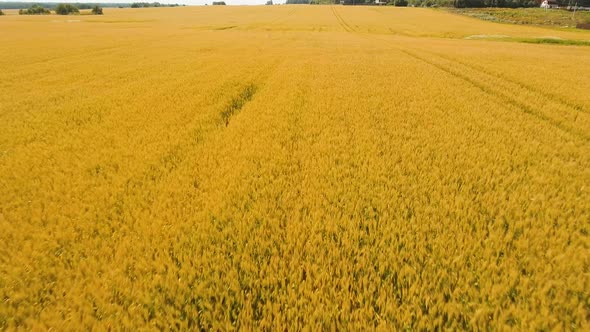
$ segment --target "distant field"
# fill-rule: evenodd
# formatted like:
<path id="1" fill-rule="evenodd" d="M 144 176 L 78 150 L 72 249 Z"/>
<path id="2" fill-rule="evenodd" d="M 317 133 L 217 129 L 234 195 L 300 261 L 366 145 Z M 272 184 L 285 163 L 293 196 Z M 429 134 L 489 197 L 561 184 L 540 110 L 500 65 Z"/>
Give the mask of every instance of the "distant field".
<path id="1" fill-rule="evenodd" d="M 590 11 L 578 11 L 575 13 L 565 10 L 555 9 L 546 10 L 541 8 L 518 8 L 514 9 L 506 8 L 466 8 L 464 9 L 443 9 L 450 12 L 457 13 L 472 17 L 489 21 L 506 23 L 562 27 L 574 28 L 579 24 L 590 24 Z"/>
<path id="2" fill-rule="evenodd" d="M 107 330 L 181 329 L 226 330 L 492 330 L 590 330 L 590 70 L 590 32 L 493 23 L 437 10 L 414 8 L 323 6 L 260 6 L 123 9 L 104 9 L 105 16 L 1 16 L 0 25 L 0 199 L 0 329 Z"/>

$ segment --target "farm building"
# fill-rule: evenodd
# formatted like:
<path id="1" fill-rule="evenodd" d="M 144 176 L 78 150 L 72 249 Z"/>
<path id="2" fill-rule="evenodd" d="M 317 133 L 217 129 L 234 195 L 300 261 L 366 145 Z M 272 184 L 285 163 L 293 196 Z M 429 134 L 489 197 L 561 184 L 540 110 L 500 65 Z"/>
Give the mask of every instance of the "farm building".
<path id="1" fill-rule="evenodd" d="M 555 0 L 544 0 L 541 4 L 541 8 L 549 9 L 554 8 L 559 8 L 559 5 L 557 1 Z"/>

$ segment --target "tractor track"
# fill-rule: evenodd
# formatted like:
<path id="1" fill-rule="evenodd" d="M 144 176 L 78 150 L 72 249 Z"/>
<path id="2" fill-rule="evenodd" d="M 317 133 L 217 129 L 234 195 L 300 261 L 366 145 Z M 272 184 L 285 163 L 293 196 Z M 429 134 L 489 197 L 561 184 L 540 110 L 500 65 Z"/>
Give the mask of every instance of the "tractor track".
<path id="1" fill-rule="evenodd" d="M 211 136 L 220 131 L 227 130 L 234 116 L 246 106 L 255 96 L 260 87 L 264 86 L 267 78 L 275 72 L 277 67 L 286 60 L 282 59 L 276 61 L 268 66 L 262 67 L 256 75 L 242 85 L 231 99 L 217 112 L 212 112 L 208 122 L 203 124 L 195 121 L 189 125 L 191 129 L 186 132 L 184 141 L 171 147 L 159 156 L 156 162 L 149 165 L 141 172 L 127 179 L 124 185 L 113 194 L 116 200 L 105 219 L 121 222 L 126 218 L 125 212 L 130 204 L 142 204 L 150 207 L 154 188 L 160 183 L 164 181 L 182 165 L 186 162 L 188 156 Z M 128 221 L 133 225 L 137 220 L 133 219 Z"/>
<path id="2" fill-rule="evenodd" d="M 387 42 L 400 52 L 461 80 L 473 86 L 488 95 L 498 99 L 518 110 L 573 136 L 586 142 L 590 141 L 590 136 L 585 129 L 584 124 L 590 124 L 590 112 L 580 105 L 570 103 L 561 98 L 551 98 L 553 95 L 547 95 L 536 89 L 515 80 L 511 80 L 493 73 L 488 70 L 435 53 L 418 49 L 412 49 L 395 44 L 391 40 L 375 37 L 361 33 L 355 29 L 338 13 L 332 5 L 332 10 L 339 23 L 346 32 L 354 33 L 368 40 L 379 40 Z M 541 102 L 551 106 L 551 115 L 539 110 L 530 102 L 524 101 L 518 98 L 519 92 L 524 92 L 534 96 L 537 103 Z M 582 126 L 571 125 L 571 122 L 582 122 Z M 563 114 L 560 109 L 565 109 L 567 113 Z M 466 74 L 470 71 L 477 75 Z M 417 52 L 427 53 L 426 56 Z M 444 64 L 445 61 L 453 64 Z"/>
<path id="3" fill-rule="evenodd" d="M 450 66 L 445 66 L 439 63 L 437 63 L 408 50 L 400 49 L 401 52 L 430 65 L 468 83 L 489 95 L 500 99 L 510 105 L 532 116 L 553 126 L 580 138 L 586 141 L 590 141 L 590 135 L 587 134 L 580 128 L 569 126 L 564 123 L 566 120 L 561 121 L 535 109 L 536 108 L 504 92 L 500 89 L 494 87 L 494 84 L 487 84 L 483 81 L 462 73 L 460 70 L 454 69 Z"/>
<path id="4" fill-rule="evenodd" d="M 424 51 L 445 59 L 449 61 L 453 61 L 471 69 L 484 73 L 495 78 L 496 79 L 512 83 L 523 89 L 542 96 L 543 97 L 554 102 L 559 102 L 564 106 L 576 111 L 590 114 L 590 110 L 584 108 L 584 106 L 568 100 L 557 94 L 555 94 L 549 91 L 545 91 L 517 80 L 506 77 L 499 73 L 489 70 L 482 66 L 471 64 L 467 62 L 452 58 L 446 55 Z"/>
<path id="5" fill-rule="evenodd" d="M 334 6 L 331 6 L 331 9 L 334 15 L 341 26 L 345 31 L 352 33 L 356 33 L 357 31 L 352 27 L 346 23 L 346 22 L 337 11 Z"/>

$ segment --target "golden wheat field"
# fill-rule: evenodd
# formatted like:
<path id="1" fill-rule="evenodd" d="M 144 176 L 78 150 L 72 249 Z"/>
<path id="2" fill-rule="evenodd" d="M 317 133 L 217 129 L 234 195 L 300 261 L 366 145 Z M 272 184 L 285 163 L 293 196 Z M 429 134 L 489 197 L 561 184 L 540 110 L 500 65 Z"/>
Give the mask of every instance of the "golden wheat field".
<path id="1" fill-rule="evenodd" d="M 536 38 L 590 41 L 590 32 L 491 23 L 430 9 L 379 7 L 306 6 L 210 7 L 105 9 L 105 16 L 20 16 L 8 11 L 0 22 L 0 330 L 269 330 L 590 330 L 590 47 L 521 43 Z"/>

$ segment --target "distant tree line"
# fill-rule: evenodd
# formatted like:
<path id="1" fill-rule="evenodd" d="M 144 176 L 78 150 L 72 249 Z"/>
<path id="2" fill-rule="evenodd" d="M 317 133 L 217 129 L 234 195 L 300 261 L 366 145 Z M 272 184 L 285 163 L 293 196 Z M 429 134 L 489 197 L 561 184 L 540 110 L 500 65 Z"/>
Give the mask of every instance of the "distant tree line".
<path id="1" fill-rule="evenodd" d="M 213 0 L 212 5 L 221 5 L 225 6 L 227 4 L 223 1 L 214 1 Z"/>
<path id="2" fill-rule="evenodd" d="M 43 8 L 55 8 L 60 3 L 54 2 L 4 2 L 0 1 L 0 9 L 27 9 L 34 5 L 39 6 Z M 117 7 L 130 7 L 131 3 L 71 3 L 75 6 L 80 10 L 85 9 L 91 9 L 97 6 L 106 8 L 108 7 L 112 8 Z"/>
<path id="3" fill-rule="evenodd" d="M 55 6 L 54 10 L 57 15 L 68 15 L 79 14 L 80 8 L 74 4 L 66 3 L 62 3 Z M 19 10 L 19 15 L 44 15 L 51 14 L 50 10 L 38 4 L 34 4 L 28 8 Z M 91 14 L 96 15 L 103 15 L 103 11 L 102 7 L 96 5 L 91 8 Z"/>
<path id="4" fill-rule="evenodd" d="M 182 5 L 176 4 L 164 4 L 157 2 L 148 3 L 146 2 L 136 2 L 131 4 L 131 8 L 139 8 L 158 7 L 175 7 L 180 6 Z"/>

